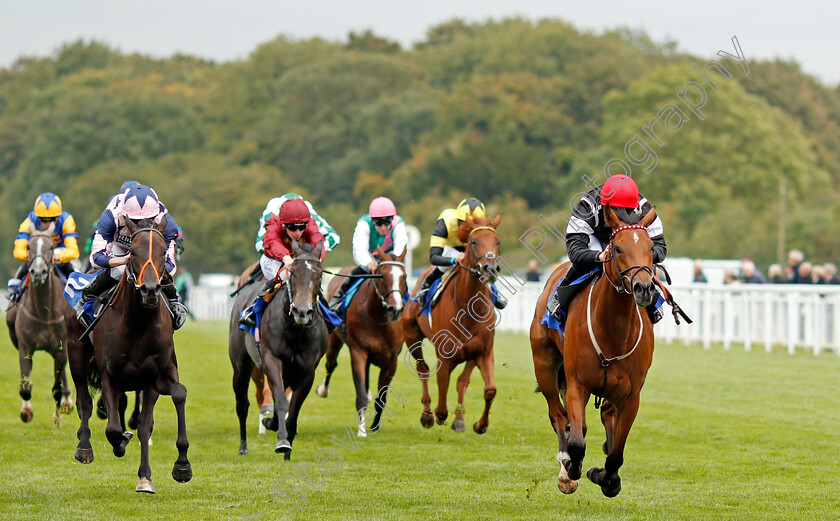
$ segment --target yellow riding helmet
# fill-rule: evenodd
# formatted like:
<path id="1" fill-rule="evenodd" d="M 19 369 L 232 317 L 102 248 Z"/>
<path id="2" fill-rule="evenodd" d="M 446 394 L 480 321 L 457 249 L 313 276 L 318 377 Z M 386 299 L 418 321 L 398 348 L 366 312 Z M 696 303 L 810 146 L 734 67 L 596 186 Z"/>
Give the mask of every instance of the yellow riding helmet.
<path id="1" fill-rule="evenodd" d="M 459 203 L 456 209 L 456 212 L 458 220 L 465 221 L 468 214 L 475 218 L 485 217 L 486 212 L 484 204 L 479 200 L 475 198 L 466 198 Z"/>
<path id="2" fill-rule="evenodd" d="M 47 192 L 39 195 L 35 202 L 34 209 L 35 214 L 40 218 L 58 217 L 62 213 L 63 207 L 60 199 L 57 195 Z"/>

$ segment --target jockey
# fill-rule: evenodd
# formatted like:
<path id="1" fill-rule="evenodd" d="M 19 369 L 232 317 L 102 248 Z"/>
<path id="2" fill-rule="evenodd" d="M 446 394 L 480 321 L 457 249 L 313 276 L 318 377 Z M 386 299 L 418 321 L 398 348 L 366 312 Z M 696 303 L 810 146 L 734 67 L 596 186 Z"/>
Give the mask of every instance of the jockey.
<path id="1" fill-rule="evenodd" d="M 468 198 L 461 201 L 455 209 L 446 209 L 440 214 L 430 240 L 430 262 L 435 268 L 427 275 L 416 297 L 422 306 L 427 293 L 433 282 L 441 277 L 444 272 L 449 271 L 452 267 L 463 259 L 465 255 L 466 244 L 461 242 L 457 237 L 457 230 L 470 214 L 474 218 L 484 217 L 486 213 L 484 204 L 476 198 Z M 495 297 L 494 307 L 501 310 L 507 305 L 507 300 L 497 291 L 493 290 Z"/>
<path id="2" fill-rule="evenodd" d="M 571 283 L 609 259 L 608 247 L 612 230 L 605 223 L 605 208 L 610 207 L 620 221 L 627 224 L 637 224 L 653 207 L 647 199 L 641 195 L 635 182 L 629 177 L 622 174 L 612 176 L 602 185 L 589 191 L 578 203 L 574 209 L 566 231 L 566 245 L 569 258 L 572 263 L 548 304 L 548 309 L 557 320 L 564 322 L 571 300 L 584 285 Z M 658 264 L 664 261 L 667 252 L 662 221 L 658 216 L 646 229 L 653 243 L 653 262 Z M 653 324 L 662 319 L 662 312 L 655 308 L 655 303 L 646 308 Z"/>
<path id="3" fill-rule="evenodd" d="M 388 197 L 378 197 L 369 204 L 369 212 L 357 221 L 353 237 L 353 257 L 357 266 L 349 275 L 357 275 L 376 272 L 378 268 L 377 250 L 378 246 L 387 254 L 395 256 L 401 255 L 405 252 L 408 242 L 408 237 L 404 220 L 397 213 L 394 203 Z M 329 307 L 333 312 L 337 312 L 340 307 L 342 298 L 349 287 L 357 280 L 348 276 L 330 300 Z"/>
<path id="4" fill-rule="evenodd" d="M 321 234 L 324 238 L 324 247 L 326 251 L 333 251 L 340 241 L 340 237 L 333 227 L 313 209 L 312 205 L 298 194 L 292 193 L 287 193 L 281 196 L 271 199 L 267 204 L 260 218 L 260 223 L 258 232 L 256 237 L 255 248 L 261 255 L 264 251 L 264 237 L 266 233 L 266 222 L 273 216 L 277 216 L 283 203 L 290 199 L 302 199 L 310 213 L 311 218 L 314 220 Z"/>
<path id="5" fill-rule="evenodd" d="M 262 312 L 268 304 L 276 291 L 277 282 L 284 282 L 288 280 L 290 267 L 293 262 L 294 251 L 292 247 L 292 241 L 308 244 L 314 247 L 324 242 L 324 237 L 319 230 L 317 223 L 312 217 L 308 205 L 300 198 L 292 198 L 286 200 L 279 209 L 279 214 L 268 218 L 265 227 L 266 231 L 263 238 L 264 252 L 260 260 L 260 266 L 267 282 L 255 301 L 243 311 L 239 321 L 243 325 L 256 328 L 256 314 Z M 321 260 L 323 260 L 327 249 L 322 247 Z"/>
<path id="6" fill-rule="evenodd" d="M 90 260 L 92 267 L 105 269 L 83 289 L 84 300 L 92 300 L 114 286 L 122 278 L 128 258 L 131 239 L 125 224 L 127 219 L 134 221 L 151 220 L 155 223 L 165 222 L 164 236 L 167 246 L 164 278 L 161 289 L 166 297 L 173 316 L 173 327 L 178 330 L 187 318 L 186 307 L 178 301 L 178 296 L 173 281 L 176 269 L 175 258 L 175 243 L 178 233 L 178 226 L 158 198 L 154 190 L 147 186 L 138 183 L 127 188 L 123 186 L 120 193 L 110 199 L 108 205 L 101 215 L 94 236 Z"/>
<path id="7" fill-rule="evenodd" d="M 79 252 L 75 222 L 71 214 L 63 210 L 60 198 L 55 194 L 47 192 L 39 195 L 35 202 L 34 208 L 20 225 L 18 234 L 15 238 L 13 256 L 23 263 L 18 269 L 14 278 L 10 280 L 8 285 L 12 293 L 11 300 L 18 296 L 17 292 L 22 278 L 28 269 L 28 247 L 31 227 L 36 230 L 42 226 L 48 227 L 51 223 L 55 223 L 53 234 L 55 262 L 57 268 L 67 277 L 73 270 L 70 262 L 79 257 Z"/>

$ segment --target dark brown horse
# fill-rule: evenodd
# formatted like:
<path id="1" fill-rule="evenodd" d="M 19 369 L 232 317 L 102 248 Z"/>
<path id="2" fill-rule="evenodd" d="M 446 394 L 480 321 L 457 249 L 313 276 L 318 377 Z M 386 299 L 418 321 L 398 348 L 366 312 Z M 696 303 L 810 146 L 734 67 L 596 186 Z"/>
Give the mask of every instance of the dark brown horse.
<path id="1" fill-rule="evenodd" d="M 374 433 L 379 430 L 382 413 L 387 397 L 387 388 L 394 376 L 403 341 L 402 328 L 399 320 L 404 306 L 403 297 L 407 292 L 405 263 L 405 251 L 400 257 L 392 257 L 378 248 L 379 267 L 376 273 L 379 277 L 364 279 L 345 313 L 346 332 L 338 328 L 331 334 L 326 359 L 327 374 L 323 384 L 316 389 L 319 396 L 326 397 L 331 376 L 337 365 L 337 357 L 342 346 L 347 343 L 350 349 L 352 373 L 356 390 L 356 402 L 358 429 L 357 437 L 366 437 L 364 412 L 369 401 L 368 382 L 369 369 L 371 364 L 380 368 L 377 397 L 375 401 L 375 414 L 371 429 Z M 344 280 L 336 276 L 329 284 L 328 297 L 332 297 Z M 347 275 L 355 268 L 349 267 L 341 270 L 340 274 Z"/>
<path id="2" fill-rule="evenodd" d="M 19 392 L 23 401 L 19 416 L 26 423 L 34 417 L 31 402 L 31 383 L 32 357 L 36 350 L 44 350 L 54 358 L 54 383 L 52 392 L 56 405 L 54 415 L 55 426 L 61 426 L 61 413 L 69 414 L 73 409 L 65 368 L 67 364 L 67 354 L 65 350 L 67 331 L 65 324 L 66 317 L 73 317 L 72 309 L 62 295 L 63 288 L 53 260 L 54 234 L 55 221 L 42 230 L 37 230 L 30 225 L 30 237 L 28 245 L 28 269 L 29 285 L 18 303 L 7 311 L 6 319 L 12 343 L 19 352 L 21 379 Z"/>
<path id="3" fill-rule="evenodd" d="M 485 433 L 489 425 L 489 411 L 497 390 L 493 378 L 494 364 L 493 348 L 496 317 L 488 284 L 495 282 L 500 272 L 497 258 L 500 252 L 500 241 L 495 231 L 502 219 L 500 212 L 494 219 L 484 218 L 472 219 L 469 215 L 457 232 L 460 240 L 466 244 L 464 259 L 454 266 L 452 278 L 429 315 L 418 315 L 419 303 L 411 301 L 405 306 L 401 321 L 409 350 L 417 362 L 417 376 L 421 378 L 423 388 L 421 424 L 429 429 L 433 424 L 427 380 L 436 373 L 439 395 L 439 401 L 434 413 L 438 424 L 443 424 L 448 415 L 446 400 L 451 374 L 457 365 L 467 362 L 457 384 L 458 403 L 452 429 L 460 432 L 464 432 L 464 397 L 472 369 L 478 366 L 485 384 L 484 389 L 485 406 L 482 416 L 473 426 L 475 433 Z M 435 347 L 437 358 L 435 371 L 431 372 L 423 357 L 422 344 L 424 338 L 429 338 Z M 428 268 L 420 278 L 421 282 L 432 268 Z M 412 292 L 415 297 L 420 284 Z"/>
<path id="4" fill-rule="evenodd" d="M 124 392 L 142 390 L 142 404 L 138 431 L 141 447 L 141 462 L 138 473 L 140 479 L 136 488 L 138 492 L 154 493 L 149 462 L 148 444 L 154 425 L 153 413 L 155 404 L 160 394 L 171 395 L 177 412 L 178 432 L 176 444 L 179 454 L 172 471 L 172 477 L 179 482 L 188 482 L 193 475 L 187 455 L 188 447 L 185 418 L 186 387 L 180 383 L 173 339 L 172 319 L 164 297 L 160 296 L 162 278 L 166 275 L 165 266 L 167 245 L 163 235 L 163 227 L 144 220 L 137 224 L 127 219 L 126 226 L 131 235 L 130 256 L 118 296 L 104 312 L 88 338 L 78 341 L 79 325 L 74 325 L 70 340 L 70 366 L 76 388 L 81 425 L 78 432 L 79 442 L 74 457 L 83 464 L 93 461 L 88 423 L 93 406 L 87 386 L 88 377 L 94 381 L 98 375 L 108 419 L 106 435 L 117 457 L 122 457 L 132 436 L 123 425 L 125 402 Z M 91 355 L 95 364 L 91 366 Z"/>
<path id="5" fill-rule="evenodd" d="M 246 424 L 249 405 L 247 394 L 253 367 L 259 368 L 267 377 L 274 399 L 274 416 L 264 421 L 266 427 L 277 432 L 278 441 L 274 452 L 284 453 L 284 459 L 290 459 L 293 441 L 297 431 L 297 421 L 301 407 L 313 384 L 316 368 L 327 347 L 327 332 L 324 320 L 317 312 L 322 270 L 320 258 L 322 243 L 314 248 L 292 241 L 295 254 L 288 281 L 276 294 L 263 313 L 260 324 L 261 347 L 258 351 L 253 335 L 239 329 L 239 315 L 255 298 L 263 285 L 252 284 L 237 294 L 233 304 L 229 334 L 229 355 L 234 370 L 233 387 L 236 397 L 236 408 L 240 426 L 240 455 L 247 455 Z M 285 391 L 288 386 L 292 389 L 291 400 L 287 399 Z"/>
<path id="6" fill-rule="evenodd" d="M 585 448 L 585 407 L 591 394 L 604 399 L 601 416 L 607 434 L 603 447 L 607 456 L 604 468 L 590 468 L 586 475 L 609 497 L 617 495 L 621 488 L 618 471 L 622 464 L 626 439 L 638 411 L 640 392 L 652 360 L 654 341 L 653 328 L 647 313 L 642 309 L 657 297 L 653 280 L 652 242 L 645 228 L 657 217 L 652 209 L 637 225 L 623 225 L 608 208 L 605 221 L 614 230 L 608 247 L 609 259 L 603 263 L 603 275 L 576 295 L 570 306 L 564 339 L 559 332 L 540 323 L 553 290 L 568 268 L 568 263 L 558 267 L 549 278 L 537 304 L 530 335 L 535 371 L 539 388 L 547 402 L 550 422 L 557 435 L 559 447 L 557 459 L 561 466 L 557 484 L 563 493 L 572 493 L 577 489 Z"/>

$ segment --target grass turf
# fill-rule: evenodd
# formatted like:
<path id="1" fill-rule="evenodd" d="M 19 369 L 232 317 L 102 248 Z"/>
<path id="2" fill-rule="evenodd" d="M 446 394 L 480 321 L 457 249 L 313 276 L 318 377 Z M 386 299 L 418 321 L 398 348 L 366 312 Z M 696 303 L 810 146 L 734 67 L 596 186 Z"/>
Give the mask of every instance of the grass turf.
<path id="1" fill-rule="evenodd" d="M 498 389 L 488 433 L 476 436 L 469 427 L 478 417 L 482 407 L 480 374 L 475 371 L 466 401 L 468 432 L 460 435 L 441 425 L 427 431 L 420 426 L 420 383 L 401 365 L 392 386 L 407 399 L 405 406 L 390 398 L 395 415 L 386 418 L 381 431 L 359 441 L 355 452 L 331 442 L 332 438 L 347 440 L 346 424 L 353 424 L 355 411 L 348 352 L 343 350 L 328 400 L 311 393 L 303 407 L 291 462 L 274 453 L 275 434 L 257 435 L 254 403 L 249 418 L 249 456 L 238 456 L 238 428 L 230 382 L 226 323 L 190 323 L 175 335 L 182 382 L 188 387 L 187 424 L 194 478 L 189 484 L 177 484 L 169 474 L 176 458 L 174 409 L 170 397 L 161 397 L 156 408 L 151 463 L 157 495 L 135 494 L 140 444 L 132 442 L 124 459 L 114 457 L 104 435 L 105 421 L 92 419 L 94 462 L 85 466 L 72 459 L 79 420 L 75 411 L 56 429 L 51 419 L 51 358 L 41 351 L 34 356 L 33 422 L 24 425 L 19 419 L 17 353 L 4 335 L 0 345 L 0 519 L 138 519 L 543 519 L 687 519 L 836 519 L 840 514 L 837 462 L 840 421 L 836 403 L 839 390 L 840 358 L 832 354 L 742 352 L 659 344 L 642 396 L 642 404 L 625 452 L 621 494 L 613 500 L 603 497 L 599 488 L 582 478 L 578 492 L 566 497 L 557 490 L 556 444 L 542 396 L 536 395 L 529 343 L 525 335 L 497 335 L 495 376 Z M 590 404 L 587 454 L 583 467 L 603 466 L 603 428 Z M 317 471 L 316 454 L 324 448 L 333 448 L 336 455 L 324 468 L 339 467 L 329 476 Z M 448 402 L 451 416 L 455 406 L 453 381 Z M 324 369 L 320 366 L 315 383 L 322 381 Z"/>

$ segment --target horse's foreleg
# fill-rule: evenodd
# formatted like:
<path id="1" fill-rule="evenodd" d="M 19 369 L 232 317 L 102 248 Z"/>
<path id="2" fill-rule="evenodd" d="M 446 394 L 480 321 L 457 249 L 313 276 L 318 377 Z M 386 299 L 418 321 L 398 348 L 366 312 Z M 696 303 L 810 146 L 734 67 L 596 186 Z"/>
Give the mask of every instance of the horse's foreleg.
<path id="1" fill-rule="evenodd" d="M 582 463 L 585 453 L 585 406 L 589 397 L 589 393 L 578 381 L 568 381 L 567 386 L 566 397 L 570 426 L 568 445 L 568 451 L 570 458 L 570 464 L 567 469 L 570 479 L 576 481 L 580 478 Z"/>
<path id="2" fill-rule="evenodd" d="M 623 463 L 623 454 L 627 438 L 639 408 L 639 394 L 635 394 L 627 399 L 624 403 L 616 407 L 615 427 L 610 451 L 606 459 L 604 468 L 591 468 L 586 472 L 589 479 L 600 486 L 604 495 L 608 497 L 615 497 L 621 491 L 621 482 L 617 472 Z"/>
<path id="3" fill-rule="evenodd" d="M 77 407 L 77 412 L 80 419 L 80 426 L 77 432 L 78 444 L 74 454 L 75 459 L 82 463 L 91 463 L 94 459 L 94 455 L 90 442 L 91 432 L 89 428 L 89 419 L 93 411 L 93 402 L 87 384 L 87 377 L 88 363 L 92 355 L 88 353 L 84 352 L 83 348 L 79 348 L 82 353 L 78 360 L 73 356 L 71 356 L 69 362 L 72 378 L 76 389 Z"/>
<path id="4" fill-rule="evenodd" d="M 316 392 L 320 397 L 325 398 L 328 396 L 329 390 L 329 384 L 333 373 L 337 366 L 337 358 L 341 348 L 344 343 L 337 333 L 333 332 L 329 337 L 327 351 L 325 355 L 325 360 L 326 376 L 322 383 L 317 387 Z"/>
<path id="5" fill-rule="evenodd" d="M 151 470 L 149 462 L 149 442 L 153 429 L 154 424 L 153 411 L 159 394 L 151 385 L 142 392 L 137 392 L 136 401 L 142 400 L 142 408 L 138 420 L 138 433 L 141 449 L 141 462 L 138 471 L 139 482 L 135 490 L 139 492 L 154 493 L 155 491 L 151 481 Z"/>
<path id="6" fill-rule="evenodd" d="M 439 398 L 438 405 L 435 409 L 435 414 L 436 420 L 439 425 L 443 425 L 448 416 L 447 399 L 448 389 L 452 372 L 455 366 L 449 359 L 443 359 L 437 374 L 437 382 Z"/>
<path id="7" fill-rule="evenodd" d="M 285 394 L 285 387 L 282 374 L 283 369 L 282 362 L 272 354 L 268 348 L 264 346 L 263 359 L 265 370 L 265 375 L 268 380 L 274 400 L 274 414 L 271 419 L 263 420 L 267 429 L 277 431 L 277 437 L 278 441 L 275 447 L 275 453 L 287 453 L 291 452 L 291 446 L 285 426 L 284 420 L 289 409 L 289 402 Z"/>
<path id="8" fill-rule="evenodd" d="M 31 403 L 31 396 L 32 384 L 31 380 L 32 360 L 32 353 L 28 347 L 24 345 L 19 347 L 19 358 L 20 372 L 21 376 L 19 393 L 22 400 L 22 404 L 20 412 L 20 417 L 23 422 L 30 422 L 34 415 Z"/>
<path id="9" fill-rule="evenodd" d="M 485 384 L 484 389 L 484 396 L 485 406 L 481 417 L 474 425 L 474 431 L 479 434 L 483 434 L 487 429 L 489 425 L 489 414 L 491 406 L 496 394 L 496 388 L 494 380 L 494 355 L 491 349 L 487 353 L 476 361 Z"/>
<path id="10" fill-rule="evenodd" d="M 289 437 L 289 443 L 292 444 L 297 432 L 297 424 L 299 413 L 303 403 L 311 390 L 315 377 L 315 369 L 313 368 L 310 374 L 302 381 L 298 387 L 293 390 L 289 408 L 289 412 L 288 416 L 285 420 L 285 427 Z M 291 456 L 291 451 L 287 451 L 284 455 L 284 459 L 289 460 Z"/>
<path id="11" fill-rule="evenodd" d="M 66 343 L 61 345 L 61 352 L 64 357 L 64 363 L 61 372 L 61 376 L 62 396 L 59 405 L 59 409 L 62 414 L 69 414 L 73 412 L 74 404 L 71 395 L 71 390 L 68 383 L 67 372 L 66 368 L 68 359 L 66 348 Z"/>
<path id="12" fill-rule="evenodd" d="M 247 430 L 246 425 L 249 407 L 248 392 L 248 388 L 250 383 L 249 372 L 246 367 L 241 367 L 234 368 L 233 383 L 233 389 L 236 401 L 236 411 L 239 422 L 240 438 L 239 455 L 247 455 L 249 452 L 247 446 Z M 257 385 L 258 391 L 258 396 L 262 394 L 261 389 L 263 382 L 261 378 Z"/>
<path id="13" fill-rule="evenodd" d="M 52 353 L 54 360 L 54 383 L 52 389 L 52 394 L 55 402 L 54 419 L 54 423 L 56 427 L 61 427 L 62 400 L 64 395 L 64 389 L 66 386 L 66 380 L 65 369 L 67 362 L 67 356 L 66 352 L 62 347 Z"/>
<path id="14" fill-rule="evenodd" d="M 420 421 L 422 426 L 426 428 L 431 428 L 434 424 L 433 415 L 430 406 L 431 400 L 428 389 L 428 379 L 440 370 L 440 362 L 436 360 L 436 369 L 434 373 L 431 372 L 423 357 L 422 345 L 424 336 L 414 317 L 414 307 L 408 304 L 404 309 L 401 322 L 408 351 L 416 362 L 416 372 L 415 376 L 421 381 L 422 389 L 422 394 L 421 401 L 423 405 L 423 410 Z M 407 369 L 411 370 L 406 362 Z M 407 363 L 407 356 L 405 360 Z"/>
<path id="15" fill-rule="evenodd" d="M 375 410 L 375 414 L 371 429 L 372 432 L 378 432 L 381 427 L 382 413 L 386 406 L 388 387 L 392 380 L 396 370 L 397 360 L 395 356 L 385 367 L 381 368 L 378 381 L 378 386 L 377 397 L 374 403 Z M 389 408 L 389 415 L 393 414 Z"/>
<path id="16" fill-rule="evenodd" d="M 189 445 L 186 432 L 185 411 L 185 405 L 187 394 L 187 390 L 185 386 L 177 381 L 171 386 L 170 391 L 177 413 L 178 421 L 178 433 L 176 443 L 179 455 L 174 465 L 172 472 L 172 478 L 181 483 L 187 483 L 192 477 L 192 472 L 190 463 L 187 456 Z"/>
<path id="17" fill-rule="evenodd" d="M 603 443 L 602 448 L 605 455 L 609 455 L 614 435 L 614 431 L 616 415 L 616 410 L 613 404 L 609 401 L 604 401 L 601 408 L 600 413 L 601 421 L 605 428 L 605 440 Z"/>
<path id="18" fill-rule="evenodd" d="M 472 371 L 476 367 L 476 363 L 473 359 L 466 363 L 464 368 L 457 381 L 456 387 L 458 396 L 457 400 L 457 404 L 455 412 L 455 418 L 452 424 L 452 429 L 457 432 L 465 432 L 465 421 L 464 416 L 465 410 L 464 406 L 466 390 L 469 384 Z"/>
<path id="19" fill-rule="evenodd" d="M 113 448 L 114 455 L 118 457 L 123 457 L 125 453 L 125 449 L 134 434 L 124 431 L 120 421 L 119 402 L 123 393 L 118 391 L 112 383 L 110 375 L 103 371 L 100 371 L 101 375 L 102 397 L 106 412 L 107 419 L 106 436 Z"/>
<path id="20" fill-rule="evenodd" d="M 367 352 L 361 349 L 351 346 L 351 359 L 352 373 L 356 394 L 356 402 L 355 402 L 357 414 L 356 420 L 358 425 L 357 437 L 367 437 L 364 414 L 368 401 L 367 374 L 369 362 Z"/>

